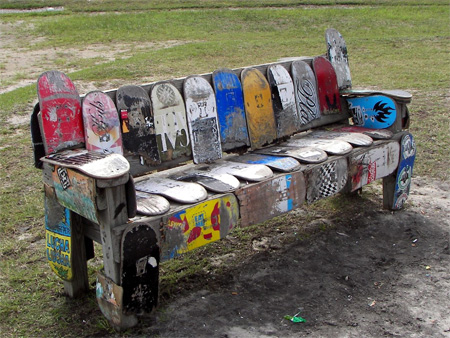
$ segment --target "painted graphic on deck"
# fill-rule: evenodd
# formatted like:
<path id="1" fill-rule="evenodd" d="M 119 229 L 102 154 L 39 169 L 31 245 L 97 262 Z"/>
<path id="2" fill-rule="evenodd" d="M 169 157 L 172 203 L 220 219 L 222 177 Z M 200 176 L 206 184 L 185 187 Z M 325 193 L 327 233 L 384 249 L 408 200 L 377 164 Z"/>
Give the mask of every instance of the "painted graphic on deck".
<path id="1" fill-rule="evenodd" d="M 381 129 L 390 127 L 396 120 L 396 110 L 394 101 L 387 97 L 377 95 L 367 97 L 349 98 L 347 99 L 352 116 L 353 116 L 353 120 L 356 126 L 362 126 L 368 128 Z"/>
<path id="2" fill-rule="evenodd" d="M 221 198 L 207 201 L 185 209 L 172 215 L 168 220 L 165 233 L 168 248 L 163 251 L 164 259 L 169 259 L 175 256 L 213 242 L 225 237 L 231 230 L 235 226 L 238 219 L 238 207 L 236 198 L 230 194 Z"/>
<path id="3" fill-rule="evenodd" d="M 45 200 L 45 210 L 46 246 L 46 256 L 50 266 L 57 276 L 64 280 L 69 281 L 73 278 L 71 262 L 71 222 L 70 211 L 66 208 L 62 207 L 55 199 L 46 197 Z"/>

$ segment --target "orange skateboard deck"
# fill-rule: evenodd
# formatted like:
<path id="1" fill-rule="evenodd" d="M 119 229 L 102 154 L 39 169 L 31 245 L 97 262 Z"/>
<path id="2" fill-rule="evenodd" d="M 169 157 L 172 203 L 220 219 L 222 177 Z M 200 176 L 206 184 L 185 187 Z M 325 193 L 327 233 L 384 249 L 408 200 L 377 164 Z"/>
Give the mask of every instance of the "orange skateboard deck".
<path id="1" fill-rule="evenodd" d="M 260 148 L 266 144 L 269 144 L 275 140 L 277 136 L 276 125 L 272 103 L 270 86 L 267 80 L 261 72 L 254 68 L 245 68 L 241 74 L 241 78 L 243 90 L 246 115 L 250 138 L 251 149 L 256 149 Z"/>

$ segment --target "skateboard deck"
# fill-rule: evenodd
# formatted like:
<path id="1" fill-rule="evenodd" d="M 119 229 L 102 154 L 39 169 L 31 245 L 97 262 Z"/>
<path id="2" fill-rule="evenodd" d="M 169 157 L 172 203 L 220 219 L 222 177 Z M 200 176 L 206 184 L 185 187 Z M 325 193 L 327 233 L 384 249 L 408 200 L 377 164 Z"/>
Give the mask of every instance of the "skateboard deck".
<path id="1" fill-rule="evenodd" d="M 318 90 L 318 96 L 319 106 L 320 110 L 323 115 L 333 114 L 341 112 L 341 105 L 339 93 L 339 89 L 336 74 L 334 69 L 330 62 L 326 58 L 322 57 L 315 57 L 313 60 L 313 68 L 315 73 Z"/>
<path id="2" fill-rule="evenodd" d="M 51 268 L 57 276 L 64 280 L 69 281 L 73 278 L 72 260 L 71 237 L 72 232 L 71 227 L 72 218 L 70 210 L 59 204 L 56 196 L 48 196 L 46 192 L 45 197 L 45 214 L 46 252 L 47 260 Z"/>
<path id="3" fill-rule="evenodd" d="M 37 83 L 37 92 L 42 120 L 43 138 L 46 155 L 70 148 L 82 147 L 84 143 L 84 133 L 81 109 L 81 101 L 78 93 L 73 83 L 65 74 L 58 71 L 48 71 L 39 76 Z"/>
<path id="4" fill-rule="evenodd" d="M 142 215 L 150 216 L 159 215 L 166 213 L 170 209 L 170 205 L 169 201 L 165 198 L 159 195 L 151 194 L 139 191 L 136 191 L 137 212 Z"/>
<path id="5" fill-rule="evenodd" d="M 392 207 L 393 210 L 398 210 L 402 208 L 408 197 L 410 188 L 413 171 L 413 167 L 415 159 L 416 151 L 416 147 L 414 139 L 412 135 L 409 133 L 402 137 L 401 141 L 400 160 L 399 165 L 397 171 L 395 192 L 394 195 Z"/>
<path id="6" fill-rule="evenodd" d="M 124 313 L 133 313 L 138 314 L 149 313 L 157 306 L 158 300 L 159 267 L 160 259 L 160 250 L 158 244 L 158 237 L 154 230 L 147 224 L 132 224 L 127 228 L 123 234 L 121 243 L 122 253 L 120 270 L 121 282 L 121 286 L 123 290 L 123 309 Z"/>
<path id="7" fill-rule="evenodd" d="M 334 140 L 341 140 L 347 142 L 353 146 L 363 146 L 367 147 L 373 144 L 373 140 L 370 136 L 360 133 L 356 133 L 344 132 L 332 131 L 318 130 L 314 131 L 306 136 L 308 138 L 318 138 Z"/>
<path id="8" fill-rule="evenodd" d="M 109 96 L 100 91 L 92 91 L 84 97 L 82 105 L 82 112 L 84 125 L 85 141 L 85 146 L 87 150 L 108 153 L 115 153 L 123 155 L 122 140 L 119 117 L 114 103 Z"/>
<path id="9" fill-rule="evenodd" d="M 301 125 L 305 125 L 314 120 L 320 118 L 320 111 L 318 99 L 317 86 L 316 79 L 313 71 L 307 63 L 301 60 L 297 60 L 292 63 L 292 68 L 291 70 L 293 78 L 295 93 L 297 109 L 299 116 Z"/>
<path id="10" fill-rule="evenodd" d="M 227 174 L 216 174 L 205 171 L 198 171 L 194 172 L 186 172 L 171 178 L 187 182 L 197 183 L 201 185 L 208 190 L 213 192 L 222 193 L 233 192 L 238 188 L 240 184 L 239 180 L 235 177 L 231 175 Z"/>
<path id="11" fill-rule="evenodd" d="M 399 162 L 399 151 L 400 147 L 398 142 L 392 141 L 368 150 L 361 154 L 356 154 L 350 157 L 349 166 L 350 164 L 351 187 L 351 191 L 356 190 L 367 184 L 368 184 L 377 179 L 388 176 L 396 170 Z"/>
<path id="12" fill-rule="evenodd" d="M 136 183 L 136 190 L 148 193 L 161 195 L 167 198 L 180 203 L 195 203 L 203 200 L 207 198 L 207 192 L 201 185 L 194 183 L 182 182 L 172 179 L 160 177 L 151 177 L 151 176 L 143 180 Z"/>
<path id="13" fill-rule="evenodd" d="M 270 143 L 277 138 L 277 131 L 273 108 L 269 83 L 264 76 L 259 70 L 252 68 L 247 68 L 242 71 L 241 76 L 245 107 L 245 110 L 249 132 L 251 148 L 256 149 L 260 148 L 264 145 Z"/>
<path id="14" fill-rule="evenodd" d="M 347 98 L 348 105 L 353 118 L 354 124 L 357 126 L 361 126 L 374 129 L 384 129 L 390 127 L 395 122 L 397 114 L 396 106 L 393 100 L 389 97 L 378 95 L 373 96 L 353 98 Z"/>
<path id="15" fill-rule="evenodd" d="M 215 90 L 218 119 L 219 119 L 220 133 L 222 148 L 225 151 L 245 146 L 250 146 L 250 142 L 247 127 L 243 97 L 242 87 L 238 77 L 231 69 L 220 69 L 213 72 L 212 77 Z"/>
<path id="16" fill-rule="evenodd" d="M 122 137 L 124 152 L 125 155 L 138 156 L 141 164 L 147 164 L 151 165 L 160 163 L 160 156 L 158 150 L 155 131 L 153 115 L 151 108 L 151 101 L 146 91 L 142 87 L 131 85 L 121 87 L 117 90 L 116 97 L 117 109 L 119 113 L 121 121 Z"/>
<path id="17" fill-rule="evenodd" d="M 208 168 L 210 172 L 218 174 L 229 174 L 244 180 L 258 182 L 266 179 L 274 175 L 272 171 L 269 167 L 261 164 L 255 164 L 241 163 L 226 161 L 222 161 L 217 163 L 216 163 Z"/>
<path id="18" fill-rule="evenodd" d="M 327 160 L 328 156 L 325 151 L 321 150 L 322 149 L 306 146 L 307 147 L 287 146 L 274 146 L 261 149 L 256 151 L 256 153 L 265 154 L 275 156 L 285 157 L 288 156 L 298 160 L 303 163 L 320 163 Z"/>
<path id="19" fill-rule="evenodd" d="M 307 178 L 307 186 L 306 199 L 308 203 L 312 203 L 322 198 L 328 197 L 336 194 L 345 187 L 348 179 L 348 166 L 346 158 L 339 158 L 339 159 L 325 163 L 319 167 L 314 168 L 306 172 L 305 174 Z"/>
<path id="20" fill-rule="evenodd" d="M 330 155 L 343 155 L 348 153 L 352 151 L 353 147 L 347 142 L 339 140 L 331 139 L 333 140 L 325 139 L 318 139 L 320 138 L 315 139 L 306 137 L 300 138 L 293 138 L 287 141 L 287 146 L 302 147 L 311 147 L 320 149 L 324 151 Z"/>
<path id="21" fill-rule="evenodd" d="M 367 128 L 356 126 L 346 126 L 348 127 L 343 127 L 335 129 L 335 131 L 343 132 L 362 133 L 369 136 L 373 139 L 390 139 L 393 137 L 393 133 L 389 130 L 385 129 L 375 129 Z"/>
<path id="22" fill-rule="evenodd" d="M 98 179 L 111 179 L 120 177 L 128 173 L 130 169 L 129 162 L 122 156 L 118 154 L 108 154 L 89 151 L 82 149 L 75 150 L 68 150 L 55 154 L 48 155 L 40 159 L 44 162 L 63 167 L 75 169 L 91 177 Z"/>
<path id="23" fill-rule="evenodd" d="M 260 164 L 265 165 L 270 168 L 277 171 L 286 172 L 291 172 L 296 170 L 300 168 L 300 163 L 295 159 L 291 157 L 285 156 L 287 157 L 276 156 L 264 154 L 249 153 L 243 155 L 227 158 L 227 160 L 234 162 L 246 163 L 251 164 Z"/>
<path id="24" fill-rule="evenodd" d="M 338 84 L 340 90 L 347 88 L 351 88 L 352 85 L 348 57 L 347 47 L 345 41 L 340 33 L 334 29 L 330 28 L 325 31 L 325 36 L 327 47 L 327 55 L 328 59 L 334 67 L 336 73 Z"/>
<path id="25" fill-rule="evenodd" d="M 190 156 L 191 152 L 190 141 L 186 117 L 186 109 L 181 94 L 175 86 L 169 82 L 159 82 L 152 87 L 151 92 L 151 98 L 154 116 L 156 138 L 162 161 L 169 161 L 184 156 Z"/>
<path id="26" fill-rule="evenodd" d="M 163 217 L 163 230 L 164 242 L 161 249 L 162 260 L 165 260 L 173 258 L 184 253 L 224 238 L 228 235 L 230 231 L 238 225 L 239 215 L 239 206 L 236 197 L 232 194 L 227 194 L 219 197 L 207 200 L 175 212 Z"/>
<path id="27" fill-rule="evenodd" d="M 190 76 L 185 79 L 183 86 L 189 131 L 192 148 L 193 159 L 194 163 L 210 163 L 222 157 L 222 152 L 219 131 L 216 102 L 214 92 L 209 82 L 199 76 Z"/>
<path id="28" fill-rule="evenodd" d="M 375 90 L 353 89 L 348 89 L 340 92 L 342 96 L 349 97 L 360 97 L 377 95 L 381 95 L 390 97 L 401 101 L 410 102 L 412 98 L 412 94 L 408 92 L 401 90 Z"/>
<path id="29" fill-rule="evenodd" d="M 291 77 L 288 71 L 281 65 L 268 66 L 267 75 L 268 81 L 271 89 L 273 106 L 278 138 L 291 135 L 298 131 L 300 127 L 300 121 L 297 110 L 294 92 L 294 85 Z"/>

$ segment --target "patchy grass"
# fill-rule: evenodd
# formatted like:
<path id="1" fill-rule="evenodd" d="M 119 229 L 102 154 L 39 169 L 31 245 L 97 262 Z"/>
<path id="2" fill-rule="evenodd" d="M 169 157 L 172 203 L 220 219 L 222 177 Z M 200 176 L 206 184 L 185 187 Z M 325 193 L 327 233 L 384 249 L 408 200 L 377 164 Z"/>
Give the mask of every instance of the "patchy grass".
<path id="1" fill-rule="evenodd" d="M 1 15 L 2 24 L 14 26 L 8 33 L 8 57 L 13 57 L 20 47 L 22 51 L 56 48 L 60 51 L 55 60 L 36 60 L 36 68 L 41 63 L 67 72 L 76 83 L 97 83 L 106 86 L 109 81 L 140 83 L 212 71 L 220 67 L 236 67 L 273 61 L 286 56 L 317 55 L 325 52 L 323 33 L 330 25 L 342 32 L 348 44 L 354 87 L 398 88 L 414 92 L 413 101 L 410 105 L 411 130 L 419 146 L 414 174 L 449 180 L 449 102 L 448 51 L 449 31 L 441 28 L 448 26 L 449 9 L 447 1 L 334 1 L 330 2 L 308 1 L 260 1 L 255 9 L 255 1 L 138 1 L 128 2 L 105 0 L 92 2 L 66 1 L 9 1 L 0 3 L 0 8 L 33 8 L 47 6 L 65 6 L 66 10 L 58 12 Z M 113 334 L 97 307 L 93 292 L 78 301 L 64 298 L 62 284 L 51 272 L 45 260 L 43 222 L 43 197 L 41 172 L 33 167 L 31 143 L 27 121 L 36 97 L 35 85 L 30 85 L 0 95 L 0 202 L 0 303 L 0 330 L 4 336 L 104 336 Z M 200 279 L 204 285 L 218 285 L 245 258 L 254 254 L 253 241 L 262 237 L 272 238 L 274 251 L 278 244 L 307 238 L 313 231 L 328 231 L 330 224 L 322 220 L 328 218 L 337 225 L 346 212 L 352 212 L 355 197 L 361 205 L 374 198 L 381 205 L 378 195 L 368 188 L 362 196 L 342 196 L 324 200 L 273 220 L 243 229 L 237 229 L 226 239 L 208 247 L 202 248 L 162 265 L 162 303 L 188 290 L 193 281 Z M 75 53 L 63 52 L 67 48 L 95 47 L 117 49 L 124 43 L 142 44 L 177 40 L 176 45 L 134 50 L 111 61 L 105 58 L 84 59 Z M 100 259 L 89 263 L 90 282 L 94 283 Z M 210 257 L 227 260 L 225 265 L 216 265 Z M 0 59 L 0 69 L 7 70 L 7 62 Z M 26 74 L 20 73 L 12 82 L 25 78 Z M 228 261 L 229 253 L 236 256 Z M 135 334 L 139 329 L 124 334 Z"/>

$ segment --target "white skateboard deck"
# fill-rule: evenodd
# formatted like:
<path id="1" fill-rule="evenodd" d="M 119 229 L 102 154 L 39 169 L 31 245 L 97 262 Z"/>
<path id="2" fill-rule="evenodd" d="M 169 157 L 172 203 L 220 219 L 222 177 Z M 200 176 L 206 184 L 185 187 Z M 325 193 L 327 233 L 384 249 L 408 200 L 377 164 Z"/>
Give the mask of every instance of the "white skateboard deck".
<path id="1" fill-rule="evenodd" d="M 207 191 L 200 185 L 195 183 L 183 182 L 171 179 L 159 177 L 154 177 L 150 176 L 143 180 L 136 183 L 136 190 L 146 192 L 148 193 L 161 195 L 179 203 L 194 203 L 199 202 L 207 198 Z"/>
<path id="2" fill-rule="evenodd" d="M 301 162 L 314 164 L 315 163 L 320 163 L 327 160 L 328 156 L 325 151 L 318 148 L 310 147 L 286 146 L 274 146 L 272 147 L 264 148 L 260 150 L 256 151 L 257 153 L 283 157 L 288 156 L 298 160 Z"/>
<path id="3" fill-rule="evenodd" d="M 369 146 L 373 144 L 373 140 L 370 136 L 360 133 L 343 132 L 331 131 L 326 131 L 315 131 L 309 134 L 306 138 L 318 138 L 334 140 L 341 140 L 347 142 L 353 146 Z"/>
<path id="4" fill-rule="evenodd" d="M 299 147 L 311 147 L 320 149 L 324 151 L 330 155 L 343 155 L 348 153 L 352 151 L 353 147 L 347 142 L 339 140 L 317 139 L 303 137 L 301 138 L 293 138 L 287 141 L 286 145 L 290 146 Z"/>
<path id="5" fill-rule="evenodd" d="M 137 211 L 140 215 L 152 216 L 164 214 L 166 212 L 170 209 L 170 205 L 169 201 L 165 198 L 159 195 L 146 193 L 147 192 L 136 191 Z"/>
<path id="6" fill-rule="evenodd" d="M 268 167 L 264 165 L 258 164 L 253 164 L 241 163 L 225 161 L 221 161 L 209 167 L 210 172 L 217 174 L 229 174 L 241 179 L 249 181 L 256 181 L 254 182 L 262 181 L 273 176 L 272 170 Z"/>

